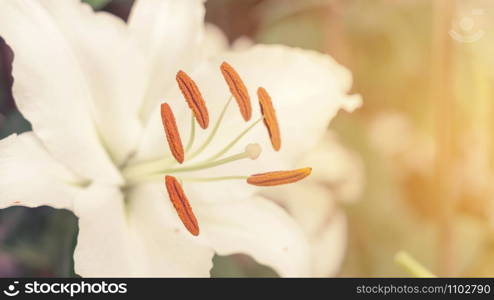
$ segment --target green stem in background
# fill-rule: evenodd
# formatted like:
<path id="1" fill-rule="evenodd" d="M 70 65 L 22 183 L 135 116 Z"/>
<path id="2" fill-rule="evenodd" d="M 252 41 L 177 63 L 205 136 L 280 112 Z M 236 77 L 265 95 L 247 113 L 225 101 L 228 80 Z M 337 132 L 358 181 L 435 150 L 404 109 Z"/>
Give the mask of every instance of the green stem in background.
<path id="1" fill-rule="evenodd" d="M 82 1 L 92 6 L 93 8 L 93 9 L 97 10 L 101 9 L 108 4 L 112 0 L 84 0 Z"/>
<path id="2" fill-rule="evenodd" d="M 420 278 L 434 278 L 438 276 L 436 276 L 406 252 L 404 251 L 400 251 L 395 255 L 394 259 L 395 263 L 399 265 L 405 270 L 415 277 Z"/>

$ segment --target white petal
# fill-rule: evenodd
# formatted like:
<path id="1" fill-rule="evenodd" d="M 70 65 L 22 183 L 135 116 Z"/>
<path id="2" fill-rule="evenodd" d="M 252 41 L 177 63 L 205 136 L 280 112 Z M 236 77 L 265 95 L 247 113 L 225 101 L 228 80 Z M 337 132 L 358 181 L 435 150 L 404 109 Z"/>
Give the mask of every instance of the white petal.
<path id="1" fill-rule="evenodd" d="M 200 57 L 201 52 L 199 46 L 202 41 L 203 33 L 203 23 L 205 11 L 203 0 L 137 0 L 132 9 L 129 19 L 129 26 L 132 33 L 140 44 L 148 61 L 149 75 L 149 82 L 147 94 L 143 104 L 141 118 L 146 121 L 158 102 L 165 96 L 167 90 L 175 81 L 175 75 L 179 69 L 187 69 L 194 64 L 196 59 Z"/>
<path id="2" fill-rule="evenodd" d="M 313 170 L 309 180 L 317 182 L 328 187 L 334 194 L 338 201 L 354 201 L 358 199 L 362 192 L 364 187 L 364 168 L 363 163 L 357 154 L 344 147 L 339 141 L 338 138 L 334 132 L 328 132 L 323 138 L 320 143 L 298 163 L 303 166 L 312 166 Z"/>
<path id="3" fill-rule="evenodd" d="M 318 234 L 312 236 L 310 240 L 312 248 L 312 271 L 311 276 L 320 277 L 334 276 L 337 275 L 343 262 L 346 253 L 347 239 L 347 222 L 346 217 L 343 211 L 337 210 L 329 217 L 326 224 Z"/>
<path id="4" fill-rule="evenodd" d="M 250 198 L 254 196 L 256 192 L 259 192 L 260 188 L 247 183 L 245 179 L 239 179 L 241 180 L 207 181 L 190 182 L 184 181 L 182 186 L 186 189 L 188 197 L 196 201 L 201 203 L 207 203 L 218 204 L 228 202 L 228 203 L 246 200 L 250 202 Z M 177 174 L 178 177 L 182 176 L 186 178 L 189 177 L 205 178 L 213 176 L 232 175 L 228 173 L 232 168 L 231 166 L 221 166 L 211 169 L 191 173 Z M 238 174 L 244 172 L 244 170 L 239 170 L 235 172 Z M 233 166 L 243 164 L 240 162 L 238 163 L 233 163 Z"/>
<path id="5" fill-rule="evenodd" d="M 346 247 L 346 218 L 342 211 L 337 207 L 335 198 L 329 189 L 312 181 L 280 187 L 273 189 L 265 190 L 263 193 L 267 198 L 272 199 L 284 207 L 287 211 L 303 229 L 310 242 L 311 250 L 311 276 L 328 276 L 336 274 L 343 260 Z"/>
<path id="6" fill-rule="evenodd" d="M 75 55 L 85 79 L 90 89 L 94 107 L 94 118 L 100 133 L 112 156 L 117 163 L 121 163 L 135 147 L 142 129 L 138 115 L 145 88 L 145 65 L 140 50 L 132 40 L 126 24 L 120 19 L 106 12 L 95 13 L 90 7 L 79 0 L 42 0 L 41 3 L 52 17 Z"/>
<path id="7" fill-rule="evenodd" d="M 101 144 L 93 120 L 91 102 L 91 92 L 76 56 L 59 26 L 46 9 L 41 5 L 42 1 L 13 0 L 0 2 L 0 34 L 14 51 L 13 74 L 14 79 L 13 94 L 20 111 L 31 122 L 34 131 L 52 155 L 81 176 L 108 182 L 119 182 L 121 178 Z"/>
<path id="8" fill-rule="evenodd" d="M 164 187 L 160 185 L 148 185 L 135 187 L 129 190 L 124 205 L 124 197 L 118 189 L 105 186 L 93 185 L 75 201 L 74 213 L 79 217 L 79 233 L 77 245 L 74 255 L 76 273 L 85 277 L 207 277 L 212 266 L 213 249 L 200 245 L 190 234 L 183 229 L 171 206 L 167 197 L 163 192 Z"/>
<path id="9" fill-rule="evenodd" d="M 71 184 L 80 180 L 62 165 L 51 157 L 41 144 L 39 140 L 31 133 L 25 133 L 20 135 L 12 135 L 4 139 L 0 140 L 0 209 L 15 205 L 20 205 L 30 207 L 34 207 L 46 205 L 58 208 L 72 209 L 72 201 L 80 189 Z"/>
<path id="10" fill-rule="evenodd" d="M 336 208 L 336 202 L 329 189 L 307 179 L 299 183 L 260 190 L 261 195 L 265 197 L 273 200 L 278 203 L 288 211 L 290 215 L 294 217 L 307 233 L 311 233 L 320 229 L 324 224 L 327 218 Z"/>
<path id="11" fill-rule="evenodd" d="M 246 50 L 255 45 L 255 43 L 252 39 L 247 36 L 241 36 L 235 40 L 232 44 L 232 50 L 237 51 Z"/>
<path id="12" fill-rule="evenodd" d="M 260 198 L 244 200 L 238 199 L 228 203 L 196 205 L 197 213 L 201 228 L 201 236 L 215 248 L 217 253 L 221 255 L 229 255 L 237 253 L 243 253 L 251 256 L 260 263 L 271 267 L 282 276 L 289 277 L 309 276 L 310 252 L 308 243 L 299 226 L 279 207 L 270 201 Z"/>
<path id="13" fill-rule="evenodd" d="M 158 184 L 148 184 L 135 187 L 129 191 L 128 201 L 129 205 L 129 217 L 135 236 L 136 256 L 142 257 L 136 276 L 183 277 L 210 277 L 209 273 L 212 266 L 213 248 L 198 243 L 198 238 L 192 236 L 183 226 L 169 200 L 163 183 Z"/>
<path id="14" fill-rule="evenodd" d="M 200 47 L 203 54 L 203 58 L 206 59 L 212 56 L 218 55 L 221 52 L 229 50 L 229 44 L 228 39 L 221 29 L 215 25 L 210 23 L 206 23 L 205 28 L 204 37 L 202 45 Z"/>
<path id="15" fill-rule="evenodd" d="M 84 277 L 124 277 L 133 276 L 133 267 L 132 263 L 134 258 L 130 254 L 130 231 L 127 222 L 123 195 L 118 189 L 108 186 L 96 185 L 92 185 L 74 201 L 74 213 L 79 219 L 78 223 L 79 229 L 76 248 L 74 254 L 74 267 L 77 274 Z"/>

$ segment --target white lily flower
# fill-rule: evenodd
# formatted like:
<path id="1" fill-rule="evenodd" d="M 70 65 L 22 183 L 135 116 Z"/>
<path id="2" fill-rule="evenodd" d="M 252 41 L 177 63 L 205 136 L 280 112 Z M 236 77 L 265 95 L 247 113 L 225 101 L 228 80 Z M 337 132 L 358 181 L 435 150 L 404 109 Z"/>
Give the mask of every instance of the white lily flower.
<path id="1" fill-rule="evenodd" d="M 10 136 L 0 141 L 0 208 L 18 205 L 33 207 L 44 205 L 72 210 L 78 218 L 79 232 L 74 258 L 76 273 L 83 276 L 209 276 L 213 254 L 246 253 L 261 263 L 270 266 L 282 276 L 307 276 L 310 271 L 310 247 L 302 229 L 283 209 L 261 195 L 262 188 L 247 184 L 247 175 L 274 170 L 289 170 L 299 167 L 296 163 L 321 139 L 330 121 L 340 108 L 351 110 L 359 105 L 359 98 L 345 95 L 351 86 L 350 73 L 327 56 L 308 51 L 279 46 L 256 46 L 244 51 L 212 55 L 202 53 L 204 6 L 200 0 L 139 0 L 135 2 L 128 24 L 107 13 L 94 13 L 89 7 L 76 0 L 11 0 L 0 2 L 0 35 L 14 51 L 13 74 L 14 79 L 13 94 L 19 109 L 34 127 L 32 132 Z M 234 66 L 253 95 L 258 87 L 264 87 L 272 97 L 281 133 L 282 149 L 274 152 L 262 121 L 269 122 L 267 112 L 263 119 L 257 110 L 252 111 L 254 121 L 246 123 L 232 102 L 230 91 L 218 68 L 224 60 Z M 194 129 L 195 122 L 174 79 L 178 70 L 183 70 L 194 79 L 206 101 L 211 126 L 208 130 Z M 160 113 L 165 101 L 175 116 L 178 132 L 186 143 L 184 164 L 176 163 L 177 139 L 172 133 L 171 144 L 167 146 Z M 177 189 L 182 189 L 178 180 L 167 184 L 170 200 L 164 181 L 165 175 L 180 179 L 192 209 L 188 208 Z M 198 221 L 194 223 L 188 214 L 193 211 Z M 206 121 L 196 114 L 201 126 Z M 171 202 L 182 206 L 175 210 Z M 190 226 L 199 226 L 196 233 Z"/>

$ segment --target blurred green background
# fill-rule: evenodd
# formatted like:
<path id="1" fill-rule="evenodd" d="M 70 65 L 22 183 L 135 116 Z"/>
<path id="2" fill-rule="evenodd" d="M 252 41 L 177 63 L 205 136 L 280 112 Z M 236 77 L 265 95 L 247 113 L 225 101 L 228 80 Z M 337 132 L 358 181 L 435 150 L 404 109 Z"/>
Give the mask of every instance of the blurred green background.
<path id="1" fill-rule="evenodd" d="M 259 43 L 278 43 L 321 51 L 330 54 L 354 73 L 354 91 L 364 96 L 364 106 L 353 114 L 340 113 L 331 126 L 339 135 L 345 146 L 358 153 L 364 161 L 367 181 L 360 200 L 345 207 L 349 220 L 348 250 L 339 276 L 408 276 L 393 261 L 394 253 L 406 250 L 433 272 L 445 276 L 491 276 L 494 272 L 494 257 L 492 184 L 494 163 L 492 82 L 494 74 L 493 2 L 485 0 L 208 0 L 206 19 L 223 30 L 231 42 L 244 35 Z M 0 211 L 0 276 L 73 276 L 72 256 L 77 230 L 77 219 L 69 212 L 45 207 L 34 209 L 15 207 Z M 29 130 L 30 126 L 17 111 L 10 92 L 10 65 L 13 54 L 2 44 L 0 48 L 0 139 L 12 133 Z M 246 256 L 216 257 L 213 276 L 275 276 L 273 271 L 257 264 Z M 132 0 L 85 0 L 96 9 L 108 11 L 125 19 L 132 4 Z"/>

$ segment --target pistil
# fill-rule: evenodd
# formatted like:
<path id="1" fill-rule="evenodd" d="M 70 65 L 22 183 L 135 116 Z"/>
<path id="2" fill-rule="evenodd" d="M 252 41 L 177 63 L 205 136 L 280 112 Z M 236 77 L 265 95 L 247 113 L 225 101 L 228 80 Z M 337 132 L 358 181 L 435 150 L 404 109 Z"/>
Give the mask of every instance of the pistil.
<path id="1" fill-rule="evenodd" d="M 217 160 L 208 160 L 187 166 L 182 166 L 174 168 L 170 168 L 160 169 L 155 167 L 160 167 L 159 164 L 150 164 L 148 169 L 143 168 L 131 170 L 123 173 L 126 179 L 127 185 L 132 185 L 140 182 L 153 180 L 161 178 L 167 174 L 171 174 L 195 171 L 207 169 L 245 159 L 255 160 L 259 157 L 261 150 L 260 146 L 257 144 L 248 144 L 243 152 Z"/>
<path id="2" fill-rule="evenodd" d="M 244 130 L 228 144 L 222 149 L 218 152 L 209 158 L 207 159 L 210 160 L 214 160 L 222 156 L 226 153 L 233 147 L 248 133 L 260 122 L 264 119 L 260 118 L 250 125 Z"/>

